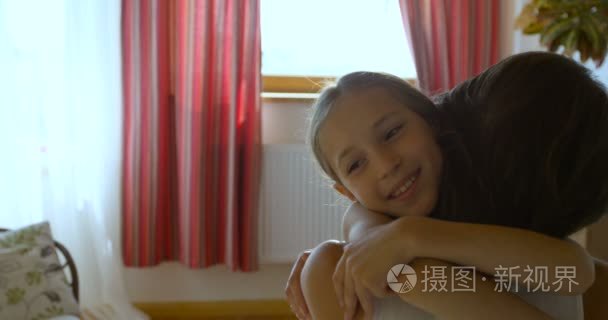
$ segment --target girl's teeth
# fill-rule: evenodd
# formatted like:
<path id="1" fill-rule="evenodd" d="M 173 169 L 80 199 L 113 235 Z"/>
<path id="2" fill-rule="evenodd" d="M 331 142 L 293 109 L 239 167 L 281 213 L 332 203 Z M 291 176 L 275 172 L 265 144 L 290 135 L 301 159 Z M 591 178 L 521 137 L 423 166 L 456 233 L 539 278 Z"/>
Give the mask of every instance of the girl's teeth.
<path id="1" fill-rule="evenodd" d="M 416 177 L 412 177 L 400 188 L 393 194 L 393 197 L 397 197 L 408 189 L 414 181 L 415 181 Z"/>

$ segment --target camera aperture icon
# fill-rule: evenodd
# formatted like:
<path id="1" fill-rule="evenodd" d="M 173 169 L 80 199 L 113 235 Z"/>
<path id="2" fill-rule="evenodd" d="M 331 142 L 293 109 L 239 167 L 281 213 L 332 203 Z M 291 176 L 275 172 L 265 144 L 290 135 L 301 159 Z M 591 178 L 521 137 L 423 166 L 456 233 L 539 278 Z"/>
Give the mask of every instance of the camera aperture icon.
<path id="1" fill-rule="evenodd" d="M 415 270 L 407 264 L 399 264 L 392 267 L 389 271 L 387 275 L 387 282 L 390 288 L 394 291 L 398 293 L 405 293 L 411 291 L 415 287 L 417 280 L 417 276 Z M 404 275 L 406 276 L 399 279 L 400 275 Z"/>

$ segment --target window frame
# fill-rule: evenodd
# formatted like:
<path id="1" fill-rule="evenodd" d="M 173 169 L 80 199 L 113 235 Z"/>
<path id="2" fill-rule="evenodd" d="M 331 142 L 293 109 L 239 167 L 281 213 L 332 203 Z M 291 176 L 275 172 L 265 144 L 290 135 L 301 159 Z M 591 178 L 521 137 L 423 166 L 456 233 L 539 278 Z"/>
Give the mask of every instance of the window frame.
<path id="1" fill-rule="evenodd" d="M 268 75 L 262 75 L 262 97 L 264 101 L 297 101 L 306 100 L 311 101 L 317 98 L 321 89 L 325 86 L 336 81 L 336 77 L 329 76 L 325 77 L 319 76 L 290 76 Z M 418 88 L 418 82 L 416 78 L 405 78 L 404 80 L 416 88 Z"/>

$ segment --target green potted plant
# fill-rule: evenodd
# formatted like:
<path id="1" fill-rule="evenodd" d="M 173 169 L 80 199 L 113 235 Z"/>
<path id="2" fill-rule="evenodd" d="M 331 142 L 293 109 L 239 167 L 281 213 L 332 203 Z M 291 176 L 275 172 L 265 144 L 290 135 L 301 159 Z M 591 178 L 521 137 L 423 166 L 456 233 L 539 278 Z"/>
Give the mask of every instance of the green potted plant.
<path id="1" fill-rule="evenodd" d="M 578 50 L 582 62 L 586 62 L 590 57 L 598 67 L 602 64 L 608 52 L 608 0 L 531 0 L 522 10 L 516 21 L 516 27 L 521 29 L 525 35 L 540 34 L 540 43 L 554 53 L 562 48 L 562 53 L 570 57 Z"/>

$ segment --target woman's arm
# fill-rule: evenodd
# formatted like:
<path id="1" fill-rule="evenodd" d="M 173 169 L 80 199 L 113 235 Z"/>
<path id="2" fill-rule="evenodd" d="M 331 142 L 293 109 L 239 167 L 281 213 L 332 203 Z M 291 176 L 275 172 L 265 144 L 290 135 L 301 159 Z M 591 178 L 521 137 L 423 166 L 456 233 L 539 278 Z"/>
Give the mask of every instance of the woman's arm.
<path id="1" fill-rule="evenodd" d="M 452 274 L 451 269 L 454 265 L 443 261 L 432 259 L 420 258 L 412 261 L 409 265 L 415 270 L 418 277 L 418 282 L 411 291 L 399 294 L 400 298 L 404 301 L 433 314 L 440 320 L 461 319 L 475 320 L 480 319 L 551 319 L 548 315 L 514 294 L 509 292 L 499 292 L 495 290 L 495 283 L 490 279 L 484 278 L 480 273 L 475 273 L 475 280 L 474 291 L 451 292 Z M 430 290 L 431 285 L 424 286 L 420 278 L 424 271 L 433 268 L 446 268 L 445 277 L 447 284 L 447 291 Z M 400 276 L 401 283 L 405 276 Z"/>
<path id="2" fill-rule="evenodd" d="M 517 279 L 520 286 L 525 286 L 524 280 L 528 273 L 524 273 L 524 269 L 529 266 L 532 270 L 547 267 L 547 279 L 539 279 L 535 276 L 530 278 L 529 285 L 534 289 L 541 282 L 546 282 L 551 292 L 567 295 L 572 294 L 581 294 L 589 288 L 594 280 L 594 269 L 592 257 L 581 247 L 573 241 L 558 239 L 527 230 L 491 225 L 450 222 L 421 217 L 402 217 L 393 222 L 398 223 L 415 224 L 406 229 L 415 244 L 411 250 L 415 251 L 415 256 L 432 258 L 452 262 L 457 264 L 477 267 L 479 271 L 494 276 L 498 267 L 517 268 L 512 273 L 522 275 Z M 345 213 L 343 224 L 345 238 L 349 241 L 360 239 L 374 228 L 393 221 L 389 216 L 368 210 L 355 202 Z M 555 272 L 557 266 L 574 267 L 575 273 L 574 280 L 578 283 L 569 290 L 567 280 L 564 280 L 560 289 Z"/>
<path id="3" fill-rule="evenodd" d="M 549 319 L 545 314 L 515 295 L 508 292 L 494 292 L 491 281 L 485 284 L 478 274 L 474 292 L 430 292 L 430 290 L 424 290 L 421 277 L 425 268 L 440 266 L 449 268 L 453 265 L 444 262 L 428 259 L 416 259 L 408 264 L 415 269 L 419 277 L 418 282 L 412 291 L 400 294 L 400 298 L 404 301 L 434 315 L 440 320 L 463 319 L 473 320 L 480 319 Z M 314 249 L 301 275 L 302 289 L 313 320 L 334 319 L 343 319 L 344 313 L 338 302 L 332 283 L 332 276 L 337 263 L 343 253 L 343 244 L 335 241 L 326 241 Z M 362 309 L 358 308 L 354 320 L 370 319 L 372 314 L 364 314 Z M 446 271 L 448 277 L 452 274 Z M 447 278 L 449 284 L 451 279 Z"/>
<path id="4" fill-rule="evenodd" d="M 585 292 L 583 296 L 584 309 L 585 320 L 595 320 L 608 319 L 608 305 L 606 302 L 608 295 L 608 262 L 597 259 L 595 259 L 595 269 L 596 279 L 590 289 Z"/>
<path id="5" fill-rule="evenodd" d="M 531 290 L 535 289 L 540 282 L 545 283 L 550 291 L 565 295 L 576 295 L 584 293 L 592 284 L 595 276 L 593 259 L 586 250 L 572 240 L 561 240 L 528 230 L 492 225 L 452 222 L 420 217 L 406 217 L 409 232 L 412 237 L 413 245 L 416 255 L 452 262 L 460 265 L 475 266 L 480 271 L 487 274 L 496 276 L 498 268 L 503 268 L 504 274 L 512 274 L 519 283 L 519 288 L 526 289 L 525 279 L 528 275 L 528 284 Z M 556 267 L 566 267 L 574 270 L 574 274 L 569 275 L 577 284 L 573 283 L 570 291 L 568 279 L 560 278 L 556 272 Z M 548 270 L 546 279 L 542 279 L 533 271 L 545 268 Z M 510 273 L 505 268 L 513 268 Z M 532 270 L 525 273 L 525 269 Z"/>

